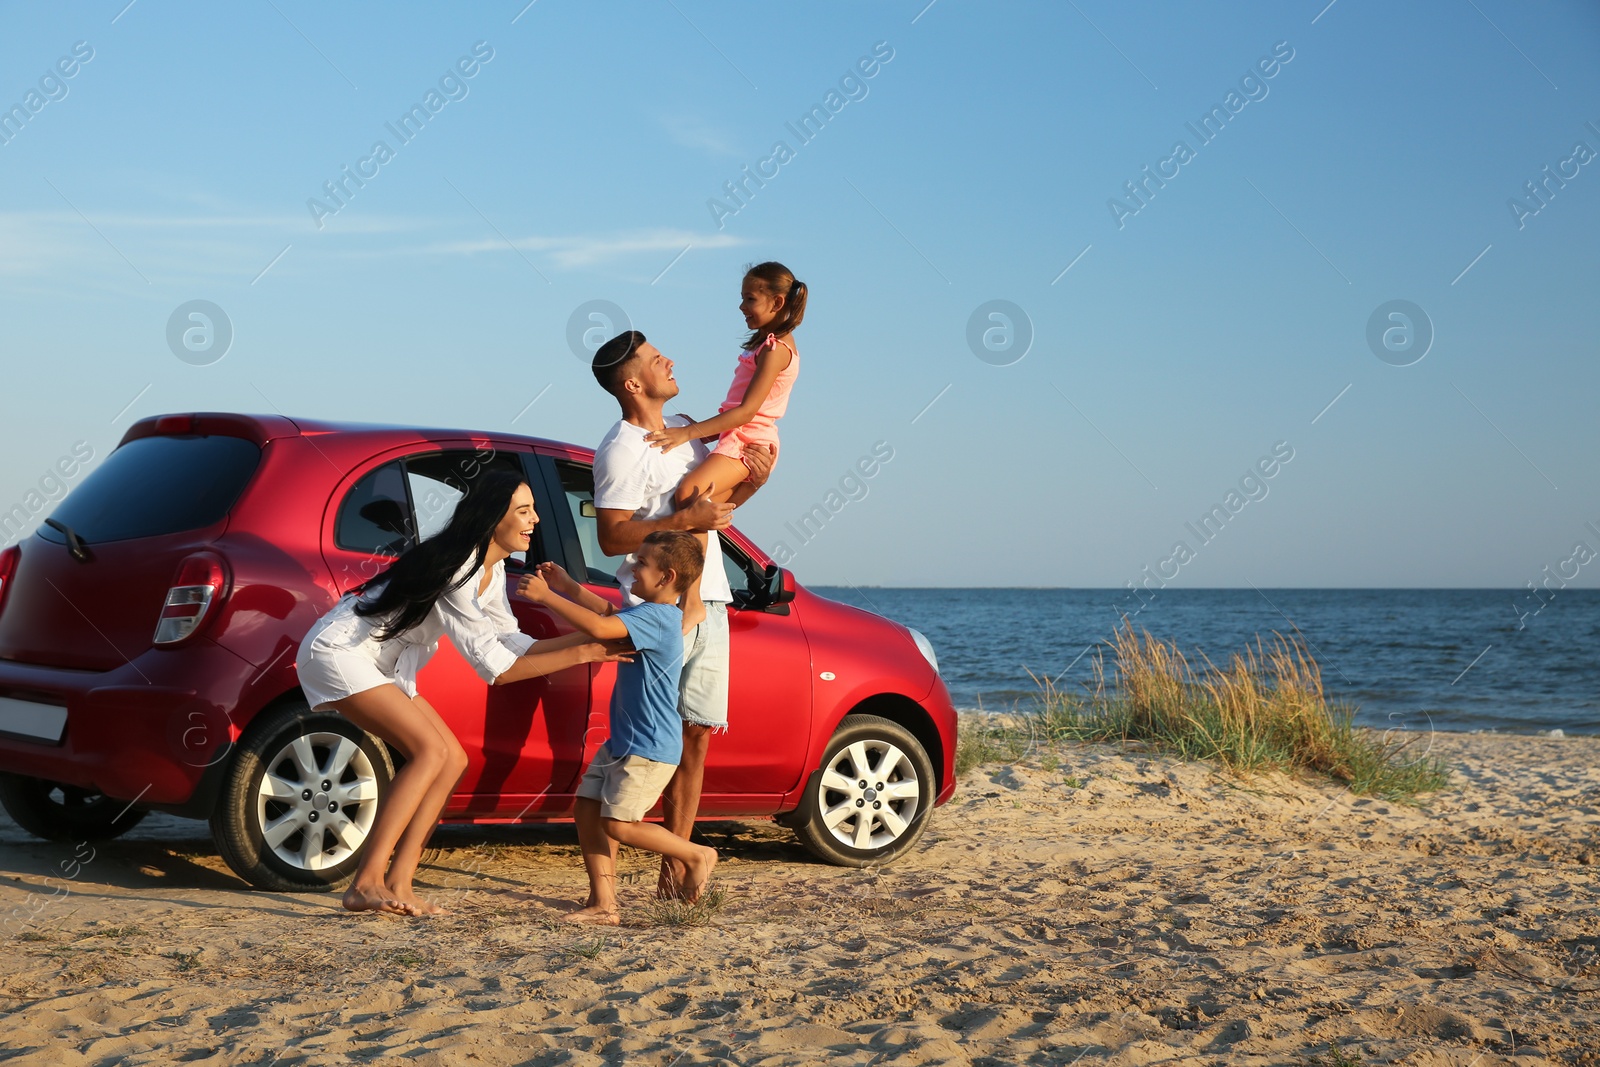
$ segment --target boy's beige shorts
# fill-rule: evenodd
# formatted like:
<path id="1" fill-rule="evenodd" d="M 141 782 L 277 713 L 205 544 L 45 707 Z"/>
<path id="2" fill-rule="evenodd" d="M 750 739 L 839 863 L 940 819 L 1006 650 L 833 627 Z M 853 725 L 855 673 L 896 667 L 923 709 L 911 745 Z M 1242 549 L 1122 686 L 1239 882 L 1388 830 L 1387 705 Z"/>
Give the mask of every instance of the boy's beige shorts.
<path id="1" fill-rule="evenodd" d="M 612 755 L 607 745 L 602 745 L 593 758 L 579 784 L 576 795 L 600 801 L 602 816 L 626 822 L 639 822 L 658 800 L 677 769 L 677 765 L 659 762 L 641 756 L 631 755 L 618 759 Z"/>

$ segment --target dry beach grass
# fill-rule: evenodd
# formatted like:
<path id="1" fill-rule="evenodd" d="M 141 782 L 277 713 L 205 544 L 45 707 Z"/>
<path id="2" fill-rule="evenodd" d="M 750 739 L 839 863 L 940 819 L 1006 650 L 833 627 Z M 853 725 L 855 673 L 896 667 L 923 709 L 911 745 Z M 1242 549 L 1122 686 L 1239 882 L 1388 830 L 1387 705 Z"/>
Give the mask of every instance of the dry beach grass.
<path id="1" fill-rule="evenodd" d="M 1425 749 L 1426 735 L 1373 731 L 1355 726 L 1353 708 L 1328 704 L 1319 667 L 1298 635 L 1280 635 L 1233 655 L 1221 669 L 1204 656 L 1197 670 L 1176 645 L 1137 631 L 1125 622 L 1091 662 L 1094 683 L 1081 692 L 1059 690 L 1052 679 L 1037 678 L 1041 696 L 1032 708 L 1005 715 L 974 718 L 962 733 L 957 766 L 964 768 L 993 759 L 1014 759 L 1040 745 L 1065 741 L 1144 741 L 1188 760 L 1211 760 L 1239 774 L 1274 770 L 1322 773 L 1346 784 L 1356 793 L 1401 801 L 1444 786 L 1449 779 L 1444 766 Z"/>
<path id="2" fill-rule="evenodd" d="M 1247 777 L 1125 744 L 1053 742 L 1017 761 L 971 768 L 918 851 L 890 869 L 854 871 L 816 865 L 776 826 L 725 824 L 705 828 L 724 855 L 717 906 L 694 916 L 668 916 L 648 906 L 653 870 L 642 855 L 626 857 L 625 927 L 605 932 L 567 929 L 555 919 L 583 890 L 571 829 L 441 831 L 423 873 L 452 912 L 431 922 L 344 915 L 333 896 L 248 893 L 220 864 L 196 824 L 152 819 L 133 840 L 105 845 L 32 925 L 8 935 L 0 968 L 5 1055 L 16 1063 L 419 1064 L 1036 1064 L 1595 1063 L 1600 1020 L 1600 925 L 1595 916 L 1600 739 L 1437 734 L 1426 742 L 1451 773 L 1451 786 L 1410 806 L 1360 795 L 1322 777 Z M 0 826 L 0 905 L 8 911 L 42 888 L 68 847 L 28 841 L 9 823 Z"/>

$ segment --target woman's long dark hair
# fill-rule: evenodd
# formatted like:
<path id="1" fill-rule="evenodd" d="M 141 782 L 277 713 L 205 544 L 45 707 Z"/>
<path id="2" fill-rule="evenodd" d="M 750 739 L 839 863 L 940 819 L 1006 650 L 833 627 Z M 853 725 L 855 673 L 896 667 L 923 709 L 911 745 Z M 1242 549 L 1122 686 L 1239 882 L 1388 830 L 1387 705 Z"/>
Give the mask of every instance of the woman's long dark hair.
<path id="1" fill-rule="evenodd" d="M 443 531 L 403 552 L 386 569 L 354 589 L 359 593 L 382 584 L 382 589 L 374 599 L 356 604 L 355 613 L 366 617 L 385 616 L 387 621 L 374 634 L 383 642 L 420 625 L 443 594 L 468 582 L 485 560 L 493 532 L 508 511 L 516 490 L 527 482 L 518 474 L 504 470 L 488 472 L 471 485 Z M 471 572 L 456 580 L 456 576 L 470 557 L 476 563 Z"/>

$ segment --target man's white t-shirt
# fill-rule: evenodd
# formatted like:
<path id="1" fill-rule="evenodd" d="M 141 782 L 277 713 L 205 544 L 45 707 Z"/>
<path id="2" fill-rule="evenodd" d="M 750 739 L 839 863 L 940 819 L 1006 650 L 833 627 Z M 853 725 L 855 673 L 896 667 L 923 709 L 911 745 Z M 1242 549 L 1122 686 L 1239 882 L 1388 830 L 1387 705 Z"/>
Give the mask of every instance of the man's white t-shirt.
<path id="1" fill-rule="evenodd" d="M 707 458 L 711 451 L 697 439 L 666 452 L 644 440 L 648 430 L 621 419 L 605 436 L 596 450 L 594 469 L 594 503 L 597 508 L 632 512 L 635 519 L 658 519 L 673 513 L 673 499 L 684 476 Z M 708 533 L 706 561 L 701 586 L 703 601 L 729 603 L 732 598 L 715 530 Z M 641 602 L 631 594 L 635 557 L 629 554 L 615 572 L 623 590 L 624 606 L 632 606 Z M 668 427 L 691 425 L 689 418 L 677 414 L 663 420 Z"/>

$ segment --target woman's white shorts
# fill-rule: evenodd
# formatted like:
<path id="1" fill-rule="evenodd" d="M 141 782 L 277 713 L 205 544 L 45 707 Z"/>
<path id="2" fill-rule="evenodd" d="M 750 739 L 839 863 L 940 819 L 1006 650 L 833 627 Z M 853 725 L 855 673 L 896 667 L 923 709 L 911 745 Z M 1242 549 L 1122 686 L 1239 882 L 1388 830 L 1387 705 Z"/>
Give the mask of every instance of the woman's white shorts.
<path id="1" fill-rule="evenodd" d="M 300 685 L 313 709 L 386 684 L 393 684 L 412 697 L 417 695 L 416 680 L 422 648 L 397 641 L 380 643 L 372 634 L 376 627 L 373 621 L 354 612 L 355 599 L 347 597 L 312 626 L 299 647 L 296 663 Z"/>

